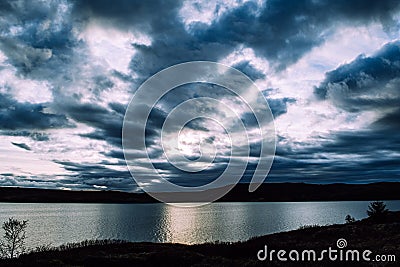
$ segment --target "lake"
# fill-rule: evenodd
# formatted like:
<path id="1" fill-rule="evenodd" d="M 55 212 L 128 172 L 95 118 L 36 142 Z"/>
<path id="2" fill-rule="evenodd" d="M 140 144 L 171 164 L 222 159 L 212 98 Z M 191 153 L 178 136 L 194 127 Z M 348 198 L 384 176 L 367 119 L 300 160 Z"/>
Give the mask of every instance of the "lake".
<path id="1" fill-rule="evenodd" d="M 358 219 L 365 218 L 369 201 L 352 201 L 348 202 L 283 202 L 261 203 L 214 203 L 195 208 L 181 208 L 158 203 L 154 204 L 92 204 L 44 203 L 0 203 L 0 223 L 11 217 L 23 220 L 29 220 L 27 231 L 27 247 L 34 247 L 45 244 L 58 245 L 69 242 L 76 242 L 88 239 L 122 239 L 132 241 L 173 242 L 190 244 L 217 241 L 233 241 L 246 240 L 252 237 L 283 231 L 293 230 L 303 225 L 317 224 L 322 225 L 338 223 L 344 223 L 345 216 L 349 214 Z M 387 207 L 391 210 L 400 210 L 400 201 L 386 201 Z"/>

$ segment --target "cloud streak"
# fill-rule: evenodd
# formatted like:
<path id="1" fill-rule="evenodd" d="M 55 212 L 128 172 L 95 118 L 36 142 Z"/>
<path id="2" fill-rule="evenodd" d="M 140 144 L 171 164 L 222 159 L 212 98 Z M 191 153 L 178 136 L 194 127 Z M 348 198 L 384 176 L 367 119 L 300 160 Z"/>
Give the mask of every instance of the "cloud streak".
<path id="1" fill-rule="evenodd" d="M 112 1 L 76 1 L 62 0 L 45 2 L 19 1 L 1 1 L 0 6 L 0 141 L 5 144 L 0 157 L 0 185 L 64 188 L 136 190 L 135 185 L 125 165 L 121 143 L 122 126 L 126 108 L 132 95 L 144 80 L 162 69 L 178 63 L 196 60 L 207 60 L 225 63 L 242 71 L 262 89 L 274 116 L 278 134 L 277 156 L 270 175 L 271 181 L 344 182 L 369 182 L 379 180 L 399 180 L 400 174 L 398 161 L 400 150 L 397 134 L 400 126 L 399 92 L 400 70 L 400 45 L 398 41 L 400 2 L 387 0 L 379 1 L 307 1 L 272 0 L 268 1 L 199 1 Z M 222 130 L 206 120 L 193 121 L 185 127 L 185 155 L 194 158 L 199 155 L 194 136 L 203 136 L 205 142 L 219 144 L 218 156 L 210 169 L 191 176 L 168 165 L 160 145 L 160 130 L 168 115 L 177 105 L 188 99 L 209 96 L 234 106 L 248 130 L 257 126 L 254 117 L 239 101 L 218 86 L 193 84 L 177 88 L 160 100 L 150 115 L 146 131 L 147 151 L 136 151 L 138 169 L 142 159 L 148 155 L 154 160 L 157 170 L 170 180 L 188 186 L 206 183 L 218 176 L 226 167 L 228 146 L 222 145 Z M 19 164 L 12 166 L 6 155 L 24 155 L 19 153 L 29 153 L 59 167 L 53 178 L 33 168 L 22 170 Z M 250 159 L 260 154 L 260 140 L 255 132 L 251 137 Z M 242 181 L 247 182 L 256 165 L 250 161 Z M 365 39 L 352 38 L 353 30 L 364 28 Z M 221 111 L 215 114 L 222 121 L 229 121 Z M 191 112 L 211 107 L 198 104 Z M 21 156 L 29 167 L 32 162 Z M 375 42 L 364 42 L 374 37 Z M 385 42 L 381 48 L 375 44 Z"/>

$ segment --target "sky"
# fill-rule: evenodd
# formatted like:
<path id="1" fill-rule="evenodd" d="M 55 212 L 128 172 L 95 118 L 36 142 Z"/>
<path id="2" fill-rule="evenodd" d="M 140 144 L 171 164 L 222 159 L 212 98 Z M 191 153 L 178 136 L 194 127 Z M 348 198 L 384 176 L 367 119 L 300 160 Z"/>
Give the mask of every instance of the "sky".
<path id="1" fill-rule="evenodd" d="M 13 186 L 86 190 L 105 189 L 132 191 L 139 190 L 126 165 L 122 145 L 122 128 L 125 112 L 131 98 L 142 83 L 156 73 L 175 64 L 192 61 L 212 61 L 236 68 L 253 80 L 268 102 L 274 117 L 276 140 L 276 154 L 266 182 L 349 183 L 364 183 L 400 180 L 400 39 L 400 2 L 387 0 L 378 1 L 368 0 L 309 0 L 290 1 L 286 0 L 146 1 L 117 0 L 113 1 L 32 1 L 8 0 L 0 2 L 0 186 Z M 202 97 L 212 97 L 234 107 L 251 133 L 253 119 L 246 108 L 224 89 L 215 85 L 193 84 L 180 87 L 163 97 L 154 108 L 146 126 L 147 152 L 158 172 L 172 182 L 186 186 L 206 184 L 221 174 L 226 166 L 230 144 L 224 127 L 219 124 L 223 111 L 215 111 L 218 120 L 194 120 L 180 131 L 178 152 L 193 160 L 201 156 L 200 144 L 212 144 L 216 156 L 209 169 L 189 175 L 169 164 L 160 146 L 161 127 L 172 109 L 187 99 Z M 260 153 L 260 140 L 250 134 L 250 160 L 240 182 L 249 182 Z M 193 107 L 193 112 L 208 107 L 199 101 Z M 142 168 L 140 158 L 148 155 L 137 153 L 138 168 Z M 234 158 L 241 163 L 247 156 Z M 243 136 L 237 129 L 234 135 Z"/>

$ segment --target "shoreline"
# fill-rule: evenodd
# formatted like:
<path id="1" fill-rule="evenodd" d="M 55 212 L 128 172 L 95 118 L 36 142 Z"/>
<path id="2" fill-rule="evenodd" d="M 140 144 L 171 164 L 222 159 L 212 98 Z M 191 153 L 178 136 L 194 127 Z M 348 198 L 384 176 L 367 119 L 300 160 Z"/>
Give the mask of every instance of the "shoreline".
<path id="1" fill-rule="evenodd" d="M 216 202 L 318 202 L 341 201 L 399 200 L 400 182 L 379 182 L 381 183 L 359 184 L 317 184 L 295 183 L 266 183 L 262 185 L 253 193 L 248 193 L 248 184 L 238 184 L 228 193 Z M 18 187 L 0 187 L 0 202 L 5 203 L 114 203 L 118 204 L 131 203 L 160 203 L 145 193 L 131 193 L 119 191 L 75 191 L 52 189 L 22 188 Z"/>
<path id="2" fill-rule="evenodd" d="M 3 204 L 80 204 L 86 205 L 101 204 L 107 204 L 114 205 L 112 204 L 125 205 L 135 204 L 140 205 L 151 205 L 155 204 L 170 205 L 162 202 L 8 202 L 0 201 L 0 205 Z M 364 200 L 332 200 L 310 201 L 216 201 L 209 203 L 205 204 L 204 206 L 215 203 L 221 204 L 228 203 L 234 204 L 235 203 L 250 203 L 254 204 L 258 203 L 262 204 L 263 203 L 326 203 L 333 202 L 331 203 L 344 202 L 369 202 L 377 200 L 375 199 L 368 199 Z M 387 202 L 390 201 L 400 201 L 400 197 L 399 199 L 379 199 L 379 201 Z M 181 207 L 184 208 L 191 208 L 189 207 Z M 185 203 L 178 203 L 181 204 L 187 204 Z"/>
<path id="3" fill-rule="evenodd" d="M 65 266 L 78 265 L 83 266 L 99 264 L 99 265 L 120 266 L 136 265 L 143 266 L 157 266 L 161 264 L 165 266 L 213 266 L 217 265 L 232 266 L 288 266 L 276 258 L 270 261 L 259 261 L 256 254 L 266 246 L 271 250 L 314 250 L 319 252 L 330 247 L 335 249 L 339 240 L 344 239 L 349 250 L 371 251 L 373 255 L 394 255 L 396 262 L 386 262 L 379 266 L 397 266 L 400 259 L 400 211 L 396 212 L 389 212 L 384 222 L 377 222 L 369 218 L 351 223 L 322 226 L 305 226 L 300 229 L 261 236 L 252 238 L 246 241 L 238 242 L 220 242 L 189 245 L 173 243 L 127 242 L 118 241 L 101 244 L 105 241 L 88 241 L 80 243 L 76 243 L 23 255 L 19 259 L 5 260 L 0 260 L 0 265 L 17 266 L 33 266 L 54 265 Z M 330 261 L 327 257 L 318 262 L 312 261 L 306 262 L 307 266 L 335 266 L 339 263 L 343 266 L 371 266 L 371 262 L 346 262 Z"/>

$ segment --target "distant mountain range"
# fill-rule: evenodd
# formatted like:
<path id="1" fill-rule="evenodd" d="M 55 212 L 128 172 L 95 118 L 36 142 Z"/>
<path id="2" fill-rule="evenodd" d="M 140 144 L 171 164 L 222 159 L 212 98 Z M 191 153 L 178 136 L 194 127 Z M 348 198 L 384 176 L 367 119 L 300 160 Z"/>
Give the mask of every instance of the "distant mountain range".
<path id="1" fill-rule="evenodd" d="M 266 183 L 262 185 L 253 193 L 248 193 L 248 184 L 238 184 L 227 194 L 217 201 L 224 202 L 280 202 L 321 201 L 338 201 L 377 200 L 400 200 L 400 182 L 380 182 L 382 183 L 360 184 L 317 184 L 295 183 Z M 4 187 L 0 187 L 0 202 L 39 203 L 153 203 L 158 201 L 144 193 L 131 193 L 116 191 L 74 191 L 32 188 Z M 183 196 L 184 193 L 173 193 L 175 194 Z"/>

